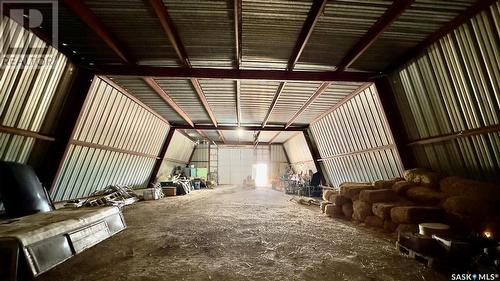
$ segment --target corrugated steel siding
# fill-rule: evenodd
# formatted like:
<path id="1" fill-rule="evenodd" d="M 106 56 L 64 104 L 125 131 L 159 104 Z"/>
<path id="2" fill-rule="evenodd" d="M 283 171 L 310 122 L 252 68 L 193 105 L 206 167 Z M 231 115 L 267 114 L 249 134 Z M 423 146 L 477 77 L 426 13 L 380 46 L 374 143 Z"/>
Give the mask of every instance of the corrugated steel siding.
<path id="1" fill-rule="evenodd" d="M 283 144 L 285 150 L 288 156 L 292 168 L 295 173 L 308 173 L 309 169 L 315 172 L 317 171 L 311 154 L 303 134 L 298 134 Z"/>
<path id="2" fill-rule="evenodd" d="M 282 123 L 288 122 L 291 118 L 314 93 L 317 89 L 322 83 L 320 82 L 287 82 L 283 90 L 269 119 L 269 122 Z"/>
<path id="3" fill-rule="evenodd" d="M 303 24 L 311 7 L 312 1 L 306 0 L 297 0 L 293 1 L 289 0 L 242 0 L 242 68 L 246 68 L 285 69 L 290 56 Z"/>
<path id="4" fill-rule="evenodd" d="M 500 124 L 500 65 L 499 38 L 500 6 L 498 2 L 485 11 L 443 38 L 433 45 L 422 55 L 392 75 L 395 95 L 410 139 L 415 141 L 420 139 Z M 460 138 L 456 140 L 413 147 L 418 165 L 449 174 L 465 175 L 474 178 L 488 180 L 500 180 L 500 132 Z"/>
<path id="5" fill-rule="evenodd" d="M 184 122 L 184 119 L 173 110 L 160 96 L 145 83 L 145 81 L 138 77 L 115 76 L 111 77 L 116 83 L 122 87 L 129 93 L 130 93 L 170 122 Z"/>
<path id="6" fill-rule="evenodd" d="M 1 20 L 0 31 L 2 35 L 2 48 L 15 48 L 17 58 L 28 58 L 43 56 L 54 59 L 52 66 L 37 68 L 28 66 L 24 68 L 4 65 L 0 65 L 0 121 L 1 125 L 34 132 L 39 132 L 66 66 L 68 62 L 66 57 L 9 18 L 2 16 Z M 11 161 L 26 163 L 35 142 L 32 138 L 4 133 L 0 133 L 0 160 Z M 7 54 L 2 51 L 2 55 Z"/>
<path id="7" fill-rule="evenodd" d="M 189 163 L 189 159 L 195 148 L 195 143 L 185 136 L 177 131 L 175 131 L 166 152 L 158 173 L 157 178 L 160 179 L 165 179 L 172 174 L 173 168 L 180 166 L 183 168 Z"/>
<path id="8" fill-rule="evenodd" d="M 371 27 L 393 2 L 388 0 L 379 0 L 375 1 L 371 0 L 336 0 L 334 1 L 328 1 L 324 11 L 317 23 L 296 68 L 301 69 L 333 70 L 335 65 L 338 64 L 343 57 L 370 27 Z M 309 65 L 315 65 L 315 67 L 307 66 Z"/>
<path id="9" fill-rule="evenodd" d="M 137 60 L 137 64 L 142 64 L 168 66 L 179 66 L 178 60 L 175 52 L 162 28 L 159 20 L 151 9 L 147 1 L 137 0 L 122 0 L 118 1 L 112 0 L 85 0 L 85 3 L 96 15 L 116 36 Z"/>
<path id="10" fill-rule="evenodd" d="M 169 128 L 167 124 L 99 78 L 94 78 L 85 107 L 82 113 L 73 138 L 76 141 L 99 145 L 99 148 L 79 143 L 71 145 L 51 195 L 57 201 L 86 196 L 111 184 L 123 184 L 138 187 L 146 187 L 150 174 Z M 111 149 L 120 149 L 124 151 L 115 151 Z M 144 155 L 133 155 L 139 153 Z"/>
<path id="11" fill-rule="evenodd" d="M 236 113 L 236 82 L 229 80 L 198 80 L 203 89 L 203 91 L 216 117 L 219 124 L 225 124 L 236 125 L 237 118 Z"/>
<path id="12" fill-rule="evenodd" d="M 354 68 L 369 70 L 385 70 L 394 60 L 402 55 L 409 49 L 417 45 L 421 41 L 457 16 L 469 7 L 477 2 L 477 0 L 458 0 L 454 1 L 446 0 L 416 0 L 403 14 L 398 17 L 380 37 L 351 67 Z"/>
<path id="13" fill-rule="evenodd" d="M 241 103 L 241 124 L 256 124 L 260 125 L 263 121 L 266 115 L 270 105 L 277 90 L 280 82 L 276 81 L 264 81 L 242 80 L 241 83 L 241 95 L 240 99 Z"/>
<path id="14" fill-rule="evenodd" d="M 301 124 L 309 124 L 316 118 L 325 112 L 344 98 L 352 93 L 358 89 L 364 83 L 352 82 L 335 82 L 331 85 L 299 116 L 294 123 Z"/>
<path id="15" fill-rule="evenodd" d="M 270 149 L 270 164 L 269 162 L 270 167 L 269 168 L 270 172 L 269 174 L 271 179 L 275 179 L 280 177 L 280 176 L 284 175 L 289 164 L 286 157 L 283 145 L 279 144 L 269 145 Z"/>
<path id="16" fill-rule="evenodd" d="M 193 67 L 232 68 L 234 64 L 235 52 L 235 43 L 233 11 L 233 0 L 165 0 L 163 1 L 185 47 L 188 56 Z"/>
<path id="17" fill-rule="evenodd" d="M 386 179 L 400 175 L 402 171 L 402 166 L 390 131 L 385 121 L 385 117 L 378 99 L 374 84 L 343 104 L 336 110 L 311 125 L 311 130 L 328 176 L 334 186 L 346 181 L 371 181 L 379 179 Z"/>
<path id="18" fill-rule="evenodd" d="M 189 80 L 169 79 L 156 79 L 157 82 L 165 91 L 176 103 L 180 107 L 186 112 L 193 122 L 198 123 L 203 123 L 210 122 L 210 119 L 196 93 L 190 81 Z"/>
<path id="19" fill-rule="evenodd" d="M 190 163 L 189 164 L 194 166 L 198 168 L 199 167 L 203 167 L 208 168 L 209 162 L 210 144 L 209 144 L 205 142 L 198 144 L 195 148 L 194 153 Z"/>

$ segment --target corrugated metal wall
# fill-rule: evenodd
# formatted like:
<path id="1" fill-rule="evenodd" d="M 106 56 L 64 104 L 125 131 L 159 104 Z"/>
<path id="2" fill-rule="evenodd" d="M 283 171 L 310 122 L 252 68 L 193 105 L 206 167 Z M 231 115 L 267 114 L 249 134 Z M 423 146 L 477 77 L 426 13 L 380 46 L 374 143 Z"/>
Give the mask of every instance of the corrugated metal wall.
<path id="1" fill-rule="evenodd" d="M 205 142 L 198 144 L 195 148 L 194 153 L 190 163 L 191 165 L 195 165 L 195 167 L 200 168 L 208 168 L 209 164 L 209 156 L 210 144 L 209 144 Z"/>
<path id="2" fill-rule="evenodd" d="M 411 148 L 414 153 L 418 166 L 449 174 L 463 175 L 478 179 L 500 181 L 500 103 L 500 25 L 500 3 L 497 2 L 485 11 L 444 37 L 425 51 L 423 55 L 414 60 L 392 75 L 393 88 L 409 139 L 414 142 Z M 453 139 L 431 140 L 426 143 L 417 142 L 423 139 L 452 134 L 467 134 L 467 130 L 482 129 L 484 133 Z"/>
<path id="3" fill-rule="evenodd" d="M 68 62 L 67 58 L 9 18 L 1 16 L 0 32 L 2 36 L 0 50 L 3 56 L 0 62 L 0 125 L 32 132 L 39 132 L 57 88 L 58 84 Z M 26 163 L 35 142 L 35 138 L 7 133 L 0 133 L 0 160 L 11 161 Z M 42 67 L 18 67 L 6 64 L 8 58 L 25 59 L 33 59 L 42 56 L 47 59 L 52 58 L 52 64 Z M 9 56 L 7 52 L 1 51 L 2 48 L 10 48 L 16 55 Z"/>
<path id="4" fill-rule="evenodd" d="M 287 154 L 292 168 L 295 173 L 308 173 L 309 169 L 315 172 L 317 171 L 311 154 L 303 134 L 301 133 L 293 137 L 283 144 L 285 150 Z"/>
<path id="5" fill-rule="evenodd" d="M 151 172 L 169 128 L 169 125 L 143 107 L 102 80 L 96 77 L 93 82 L 84 108 L 77 126 L 68 152 L 51 194 L 55 201 L 86 196 L 111 184 L 119 184 L 130 185 L 134 187 L 145 187 L 150 177 Z"/>
<path id="6" fill-rule="evenodd" d="M 173 135 L 164 157 L 157 176 L 158 179 L 164 179 L 170 176 L 175 167 L 180 166 L 184 168 L 189 162 L 189 159 L 195 148 L 196 144 L 190 139 L 181 133 L 175 131 Z"/>
<path id="7" fill-rule="evenodd" d="M 283 145 L 279 144 L 271 144 L 273 145 L 269 145 L 270 149 L 270 168 L 269 166 L 270 171 L 269 174 L 271 179 L 274 179 L 279 177 L 285 174 L 286 170 L 289 165 L 284 149 Z"/>
<path id="8" fill-rule="evenodd" d="M 373 84 L 339 106 L 332 112 L 311 125 L 311 131 L 316 143 L 328 177 L 332 185 L 337 186 L 344 181 L 371 181 L 379 179 L 387 179 L 400 175 L 403 168 L 390 131 L 388 126 L 376 92 L 375 86 Z"/>

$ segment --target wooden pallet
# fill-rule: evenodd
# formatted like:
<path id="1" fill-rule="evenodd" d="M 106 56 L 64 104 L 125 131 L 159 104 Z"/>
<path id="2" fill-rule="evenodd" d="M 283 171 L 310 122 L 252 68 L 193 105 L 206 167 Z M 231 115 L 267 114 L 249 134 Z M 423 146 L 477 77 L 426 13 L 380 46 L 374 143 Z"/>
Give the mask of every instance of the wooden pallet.
<path id="1" fill-rule="evenodd" d="M 431 268 L 434 268 L 438 266 L 443 264 L 442 260 L 438 258 L 425 255 L 417 252 L 402 245 L 398 242 L 396 242 L 396 248 L 399 252 L 401 254 L 405 256 L 416 260 L 417 261 L 422 263 Z"/>

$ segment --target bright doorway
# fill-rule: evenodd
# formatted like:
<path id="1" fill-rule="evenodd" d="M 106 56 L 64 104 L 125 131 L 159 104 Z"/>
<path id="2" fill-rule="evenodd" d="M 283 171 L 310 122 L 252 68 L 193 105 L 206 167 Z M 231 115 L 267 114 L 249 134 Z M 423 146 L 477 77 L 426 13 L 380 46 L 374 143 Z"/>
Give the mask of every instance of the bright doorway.
<path id="1" fill-rule="evenodd" d="M 252 166 L 254 166 L 255 176 L 255 183 L 257 187 L 263 187 L 268 185 L 268 168 L 267 164 L 256 164 Z"/>

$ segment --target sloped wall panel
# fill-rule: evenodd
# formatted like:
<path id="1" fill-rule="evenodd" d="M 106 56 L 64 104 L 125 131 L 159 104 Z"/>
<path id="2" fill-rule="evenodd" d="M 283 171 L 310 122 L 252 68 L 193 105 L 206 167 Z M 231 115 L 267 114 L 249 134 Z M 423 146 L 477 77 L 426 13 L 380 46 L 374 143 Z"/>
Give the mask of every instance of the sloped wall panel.
<path id="1" fill-rule="evenodd" d="M 159 170 L 158 175 L 158 179 L 164 179 L 171 175 L 176 166 L 180 166 L 183 168 L 188 164 L 190 156 L 195 148 L 195 143 L 185 136 L 177 131 L 175 131 L 173 135 L 166 153 Z"/>
<path id="2" fill-rule="evenodd" d="M 363 91 L 344 103 L 339 105 L 337 109 L 311 125 L 312 134 L 315 140 L 328 177 L 334 186 L 346 181 L 372 181 L 380 179 L 387 179 L 398 176 L 402 173 L 402 165 L 378 98 L 375 85 L 371 85 Z"/>
<path id="3" fill-rule="evenodd" d="M 310 169 L 314 172 L 318 171 L 317 170 L 307 144 L 303 134 L 301 133 L 295 136 L 283 144 L 285 150 L 287 154 L 292 168 L 295 173 L 308 173 Z"/>
<path id="4" fill-rule="evenodd" d="M 459 175 L 484 180 L 500 182 L 500 48 L 499 28 L 500 16 L 500 3 L 496 2 L 488 9 L 444 37 L 430 47 L 419 57 L 413 60 L 392 75 L 393 89 L 410 141 L 410 146 L 414 154 L 418 166 L 453 175 Z M 434 137 L 449 136 L 451 135 L 464 135 L 464 137 L 432 139 Z M 477 132 L 468 135 L 471 130 Z M 425 143 L 420 140 L 430 140 Z"/>
<path id="5" fill-rule="evenodd" d="M 82 113 L 73 137 L 71 146 L 67 154 L 51 195 L 57 201 L 86 196 L 111 184 L 121 184 L 141 188 L 146 187 L 153 167 L 164 140 L 169 130 L 169 125 L 142 106 L 99 78 L 95 77 L 88 95 L 86 105 Z"/>

